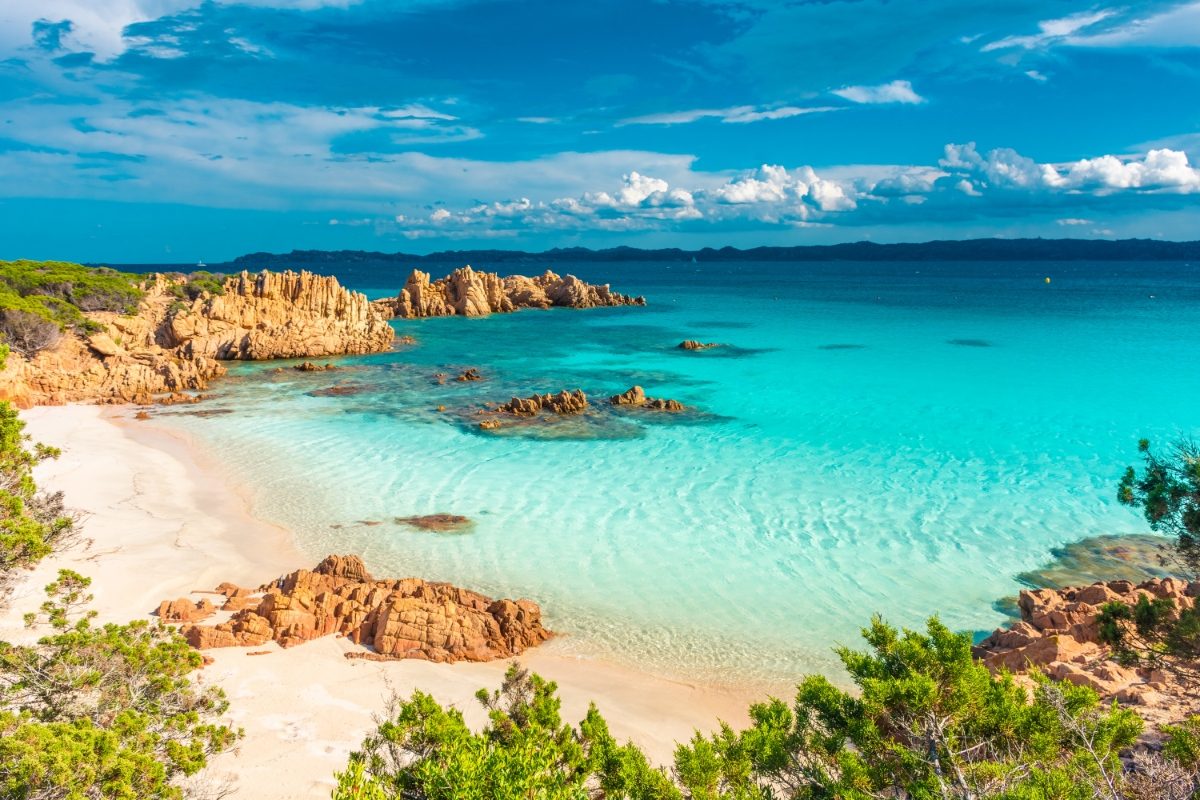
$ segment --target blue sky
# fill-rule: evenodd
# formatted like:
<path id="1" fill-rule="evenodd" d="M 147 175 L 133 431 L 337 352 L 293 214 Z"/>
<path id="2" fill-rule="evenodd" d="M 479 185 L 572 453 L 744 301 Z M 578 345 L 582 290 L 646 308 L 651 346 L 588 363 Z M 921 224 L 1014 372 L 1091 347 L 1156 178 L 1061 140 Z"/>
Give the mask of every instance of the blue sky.
<path id="1" fill-rule="evenodd" d="M 249 251 L 331 248 L 425 251 L 473 247 L 540 249 L 556 246 L 736 246 L 999 236 L 1200 238 L 1200 1 L 1133 2 L 904 0 L 599 0 L 580 2 L 529 0 L 246 0 L 3 0 L 0 17 L 0 257 L 49 257 L 134 262 L 221 260 Z"/>

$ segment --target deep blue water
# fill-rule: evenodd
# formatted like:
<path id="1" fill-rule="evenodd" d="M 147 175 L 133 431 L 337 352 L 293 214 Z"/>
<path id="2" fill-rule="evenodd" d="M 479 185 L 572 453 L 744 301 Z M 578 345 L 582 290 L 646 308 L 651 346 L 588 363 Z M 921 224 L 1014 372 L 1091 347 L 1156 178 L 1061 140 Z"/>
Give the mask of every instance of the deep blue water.
<path id="1" fill-rule="evenodd" d="M 212 446 L 253 493 L 256 513 L 290 527 L 314 561 L 328 552 L 360 552 L 377 574 L 413 574 L 539 601 L 561 638 L 549 646 L 585 657 L 615 658 L 671 675 L 703 680 L 785 684 L 804 671 L 835 671 L 830 645 L 851 642 L 873 611 L 910 626 L 936 611 L 955 628 L 987 629 L 1001 621 L 993 601 L 1017 591 L 1016 574 L 1046 562 L 1053 547 L 1092 535 L 1145 530 L 1137 515 L 1115 503 L 1115 483 L 1143 435 L 1158 440 L 1200 432 L 1200 267 L 1166 263 L 666 263 L 559 264 L 546 265 L 649 298 L 648 307 L 395 322 L 419 343 L 386 355 L 339 359 L 340 372 L 305 374 L 267 364 L 238 365 L 205 409 L 235 408 L 228 416 L 162 415 Z M 635 384 L 696 409 L 684 415 L 618 414 L 600 404 L 582 421 L 497 435 L 479 432 L 472 411 L 515 394 L 583 388 L 595 402 Z M 395 525 L 394 516 L 454 512 L 476 520 L 469 534 L 433 534 Z M 396 293 L 406 275 L 347 273 L 345 282 L 374 296 Z M 477 366 L 486 381 L 438 385 L 433 375 Z M 675 349 L 685 337 L 727 346 L 695 355 Z M 351 394 L 318 396 L 333 385 L 350 386 Z"/>

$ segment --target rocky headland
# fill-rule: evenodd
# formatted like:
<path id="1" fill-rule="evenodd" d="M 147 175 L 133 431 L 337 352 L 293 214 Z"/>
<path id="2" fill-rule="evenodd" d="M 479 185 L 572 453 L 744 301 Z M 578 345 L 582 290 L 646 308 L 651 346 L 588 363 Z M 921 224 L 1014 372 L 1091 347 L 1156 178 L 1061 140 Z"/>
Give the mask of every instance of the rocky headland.
<path id="1" fill-rule="evenodd" d="M 1198 711 L 1181 682 L 1168 671 L 1124 666 L 1113 659 L 1111 649 L 1100 642 L 1098 618 L 1103 605 L 1112 601 L 1135 605 L 1140 598 L 1169 600 L 1177 609 L 1191 608 L 1200 594 L 1200 582 L 1191 583 L 1173 578 L 1158 578 L 1136 583 L 1126 580 L 1099 582 L 1079 587 L 1022 590 L 1018 600 L 1020 619 L 1007 627 L 998 629 L 974 647 L 974 655 L 994 670 L 1005 669 L 1021 676 L 1037 669 L 1052 678 L 1095 688 L 1105 700 L 1136 706 L 1140 716 L 1159 723 L 1178 721 Z"/>
<path id="2" fill-rule="evenodd" d="M 162 602 L 158 615 L 168 622 L 184 622 L 181 632 L 196 649 L 238 646 L 257 646 L 273 640 L 286 649 L 329 634 L 339 634 L 370 649 L 349 653 L 346 657 L 379 660 L 419 659 L 436 662 L 485 661 L 510 658 L 549 639 L 553 634 L 542 625 L 540 607 L 530 600 L 495 599 L 446 583 L 430 582 L 415 578 L 376 580 L 369 574 L 358 555 L 329 556 L 312 570 L 300 569 L 254 591 L 225 582 L 216 589 L 225 599 L 222 610 L 233 611 L 231 619 L 215 625 L 199 625 L 192 622 L 216 613 L 216 607 L 204 600 L 197 603 L 184 599 Z"/>
<path id="3" fill-rule="evenodd" d="M 28 358 L 13 352 L 0 376 L 0 399 L 10 400 L 20 407 L 87 401 L 107 403 L 151 403 L 160 396 L 206 388 L 210 381 L 226 372 L 220 361 L 324 356 L 384 351 L 392 346 L 394 334 L 385 317 L 360 293 L 347 290 L 333 277 L 291 271 L 282 273 L 244 273 L 226 278 L 218 291 L 201 291 L 192 300 L 178 291 L 187 278 L 159 274 L 140 285 L 141 295 L 134 313 L 125 314 L 109 311 L 87 312 L 87 331 L 66 333 L 53 345 Z"/>
<path id="4" fill-rule="evenodd" d="M 525 308 L 546 309 L 553 307 L 586 308 L 633 305 L 645 306 L 645 297 L 625 295 L 611 291 L 608 285 L 589 284 L 573 275 L 560 276 L 549 270 L 539 276 L 531 277 L 516 275 L 503 277 L 496 273 L 477 271 L 469 266 L 464 266 L 437 280 L 431 280 L 429 273 L 414 270 L 397 297 L 374 301 L 373 306 L 390 317 L 409 318 L 456 316 L 486 316 L 492 313 L 506 313 Z"/>

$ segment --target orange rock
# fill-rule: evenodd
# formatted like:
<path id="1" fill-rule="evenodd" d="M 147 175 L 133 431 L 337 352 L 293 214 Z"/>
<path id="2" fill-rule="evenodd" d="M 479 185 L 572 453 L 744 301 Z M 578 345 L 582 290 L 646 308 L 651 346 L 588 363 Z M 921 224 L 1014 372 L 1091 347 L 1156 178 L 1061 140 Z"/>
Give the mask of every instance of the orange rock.
<path id="1" fill-rule="evenodd" d="M 189 643 L 198 648 L 255 645 L 273 639 L 283 647 L 292 647 L 327 634 L 340 634 L 359 644 L 370 644 L 379 658 L 416 658 L 438 662 L 482 661 L 512 657 L 552 636 L 542 625 L 540 608 L 530 600 L 496 600 L 444 583 L 433 583 L 414 578 L 386 581 L 372 579 L 358 556 L 327 556 L 314 570 L 298 570 L 273 582 L 257 600 L 236 594 L 229 601 L 246 599 L 253 604 L 235 614 L 228 622 L 213 626 L 191 625 L 182 630 Z M 222 593 L 239 589 L 231 584 L 222 584 Z"/>
<path id="2" fill-rule="evenodd" d="M 198 602 L 194 602 L 185 597 L 172 601 L 164 600 L 159 606 L 156 613 L 164 622 L 192 622 L 206 618 L 214 614 L 216 610 L 215 606 L 207 599 L 203 599 Z"/>

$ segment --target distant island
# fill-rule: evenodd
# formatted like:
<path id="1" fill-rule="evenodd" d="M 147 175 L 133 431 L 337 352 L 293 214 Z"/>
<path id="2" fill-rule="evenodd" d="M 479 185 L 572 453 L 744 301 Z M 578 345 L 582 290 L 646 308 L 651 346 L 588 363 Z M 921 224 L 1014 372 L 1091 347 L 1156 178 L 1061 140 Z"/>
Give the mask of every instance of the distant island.
<path id="1" fill-rule="evenodd" d="M 872 242 L 740 249 L 732 247 L 685 250 L 676 248 L 646 249 L 627 247 L 592 249 L 579 247 L 556 248 L 537 253 L 512 250 L 476 250 L 440 251 L 424 255 L 351 250 L 294 250 L 285 254 L 259 252 L 238 257 L 230 263 L 211 266 L 226 271 L 300 266 L 394 264 L 485 264 L 572 261 L 580 262 L 665 261 L 729 262 L 734 261 L 1032 261 L 1179 261 L 1200 260 L 1200 241 L 1179 242 L 1142 239 L 1106 240 L 1070 239 L 983 239 L 881 244 Z"/>

